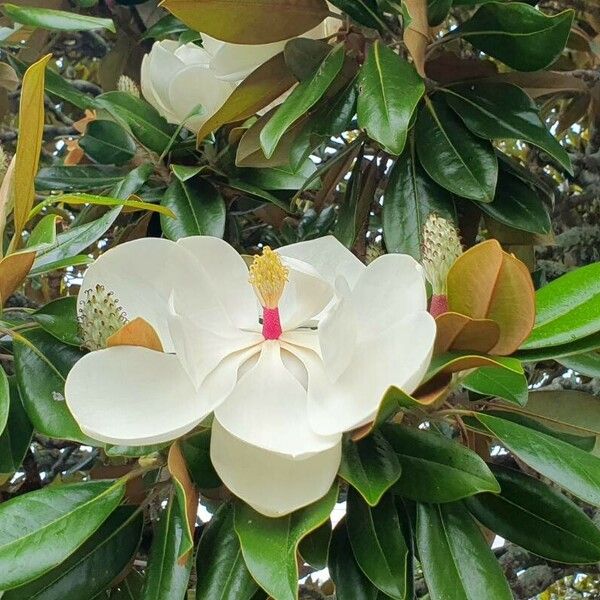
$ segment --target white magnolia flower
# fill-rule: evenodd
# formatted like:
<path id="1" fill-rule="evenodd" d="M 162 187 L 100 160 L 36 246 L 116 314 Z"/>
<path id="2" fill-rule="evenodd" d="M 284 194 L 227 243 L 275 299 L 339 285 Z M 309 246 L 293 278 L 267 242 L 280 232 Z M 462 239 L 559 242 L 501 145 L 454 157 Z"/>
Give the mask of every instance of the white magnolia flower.
<path id="1" fill-rule="evenodd" d="M 102 287 L 130 318 L 142 317 L 158 331 L 165 353 L 138 347 L 117 346 L 88 353 L 74 366 L 67 378 L 65 395 L 68 406 L 85 433 L 104 442 L 127 445 L 145 445 L 168 441 L 190 431 L 214 410 L 211 457 L 217 471 L 229 489 L 265 515 L 287 514 L 322 497 L 329 489 L 339 468 L 342 434 L 371 421 L 387 388 L 392 384 L 410 393 L 418 386 L 428 366 L 435 336 L 435 322 L 427 311 L 424 279 L 421 267 L 410 256 L 394 254 L 381 256 L 367 267 L 332 237 L 294 244 L 273 252 L 268 249 L 248 267 L 240 255 L 225 242 L 212 237 L 189 237 L 176 242 L 147 238 L 120 245 L 102 255 L 86 272 L 79 300 L 89 300 L 89 291 Z"/>
<path id="2" fill-rule="evenodd" d="M 202 33 L 203 49 L 193 43 L 182 44 L 169 40 L 155 42 L 150 53 L 144 56 L 141 69 L 141 86 L 143 95 L 170 123 L 181 124 L 199 104 L 204 108 L 203 113 L 186 121 L 185 126 L 196 132 L 222 106 L 238 84 L 260 65 L 282 51 L 289 40 L 259 45 L 243 45 L 219 41 Z M 301 36 L 319 40 L 336 32 L 341 22 L 337 19 L 329 18 Z"/>

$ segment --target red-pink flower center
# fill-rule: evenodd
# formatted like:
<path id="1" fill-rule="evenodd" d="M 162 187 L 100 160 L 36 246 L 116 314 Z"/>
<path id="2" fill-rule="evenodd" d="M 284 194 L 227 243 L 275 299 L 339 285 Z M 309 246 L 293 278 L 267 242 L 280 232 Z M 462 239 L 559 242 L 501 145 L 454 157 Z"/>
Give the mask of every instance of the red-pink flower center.
<path id="1" fill-rule="evenodd" d="M 280 320 L 279 309 L 277 308 L 269 308 L 263 307 L 263 317 L 262 334 L 266 340 L 278 340 L 282 333 L 282 329 Z"/>

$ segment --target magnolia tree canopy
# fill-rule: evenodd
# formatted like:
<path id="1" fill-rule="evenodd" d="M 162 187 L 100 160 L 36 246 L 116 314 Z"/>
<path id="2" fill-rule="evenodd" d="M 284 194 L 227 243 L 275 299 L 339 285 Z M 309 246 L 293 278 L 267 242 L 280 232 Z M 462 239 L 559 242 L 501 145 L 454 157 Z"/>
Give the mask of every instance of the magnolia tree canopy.
<path id="1" fill-rule="evenodd" d="M 555 216 L 574 202 L 592 199 L 585 220 L 598 208 L 594 179 L 600 84 L 596 69 L 600 17 L 547 3 L 423 0 L 164 0 L 158 7 L 153 0 L 49 0 L 43 5 L 1 4 L 0 110 L 4 111 L 0 229 L 1 366 L 0 371 L 0 594 L 3 600 L 90 600 L 126 598 L 137 600 L 295 600 L 310 574 L 310 597 L 338 599 L 510 600 L 518 584 L 497 559 L 498 536 L 546 561 L 592 571 L 600 559 L 600 532 L 592 517 L 600 502 L 600 400 L 591 392 L 554 390 L 551 373 L 591 384 L 600 374 L 600 262 L 576 260 L 552 271 L 548 257 L 568 230 Z"/>

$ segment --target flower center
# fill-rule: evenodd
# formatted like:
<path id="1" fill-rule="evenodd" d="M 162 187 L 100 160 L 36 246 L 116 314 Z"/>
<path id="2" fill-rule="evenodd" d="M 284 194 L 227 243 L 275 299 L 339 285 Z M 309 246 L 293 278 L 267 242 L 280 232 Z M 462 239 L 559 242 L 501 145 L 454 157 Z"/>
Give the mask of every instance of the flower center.
<path id="1" fill-rule="evenodd" d="M 279 314 L 278 305 L 284 290 L 289 271 L 283 264 L 279 255 L 267 246 L 263 250 L 262 255 L 255 256 L 251 265 L 249 281 L 252 285 L 263 308 L 263 328 L 262 332 L 265 339 L 272 340 L 278 339 L 282 332 Z"/>

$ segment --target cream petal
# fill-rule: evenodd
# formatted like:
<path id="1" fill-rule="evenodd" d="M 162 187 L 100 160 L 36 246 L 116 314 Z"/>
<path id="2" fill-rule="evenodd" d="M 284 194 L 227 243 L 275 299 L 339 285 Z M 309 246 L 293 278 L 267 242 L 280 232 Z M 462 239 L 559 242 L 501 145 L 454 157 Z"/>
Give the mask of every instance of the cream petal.
<path id="1" fill-rule="evenodd" d="M 175 56 L 175 51 L 180 45 L 170 40 L 164 40 L 154 44 L 149 56 L 149 73 L 152 86 L 156 97 L 163 106 L 165 111 L 173 115 L 177 115 L 176 111 L 173 107 L 169 97 L 169 85 L 172 78 L 181 70 L 185 67 L 184 63 Z"/>
<path id="2" fill-rule="evenodd" d="M 321 353 L 317 328 L 304 327 L 293 330 L 283 332 L 279 339 L 281 341 L 293 346 L 298 346 L 312 351 L 320 356 Z"/>
<path id="3" fill-rule="evenodd" d="M 176 123 L 176 117 L 169 108 L 167 108 L 161 99 L 157 95 L 154 88 L 150 71 L 150 54 L 145 54 L 142 60 L 140 79 L 141 90 L 144 97 L 161 115 L 171 123 Z"/>
<path id="4" fill-rule="evenodd" d="M 103 254 L 89 267 L 84 277 L 79 294 L 79 302 L 85 301 L 86 290 L 95 289 L 96 285 L 102 285 L 107 292 L 113 292 L 115 298 L 130 320 L 141 316 L 154 327 L 160 336 L 165 352 L 171 352 L 173 348 L 167 321 L 169 310 L 169 300 L 174 289 L 176 294 L 186 298 L 194 298 L 198 312 L 202 310 L 208 315 L 206 321 L 218 324 L 227 318 L 222 307 L 216 298 L 206 277 L 191 254 L 177 244 L 168 240 L 156 238 L 144 238 L 114 247 Z"/>
<path id="5" fill-rule="evenodd" d="M 225 484 L 232 492 L 259 512 L 269 517 L 281 517 L 310 504 L 320 499 L 328 492 L 336 477 L 341 458 L 341 442 L 329 449 L 299 460 L 251 445 L 232 435 L 215 419 L 212 429 L 210 454 L 213 466 Z"/>
<path id="6" fill-rule="evenodd" d="M 209 65 L 211 60 L 211 55 L 204 49 L 193 43 L 188 43 L 178 47 L 174 52 L 175 56 L 179 59 L 186 65 Z"/>
<path id="7" fill-rule="evenodd" d="M 424 272 L 421 266 L 412 257 L 402 254 L 387 254 L 376 259 L 362 273 L 352 291 L 352 301 L 360 329 L 360 337 L 364 339 L 377 336 L 404 316 L 427 309 L 427 301 Z"/>
<path id="8" fill-rule="evenodd" d="M 317 239 L 293 244 L 277 249 L 281 256 L 294 258 L 309 264 L 327 281 L 333 286 L 338 276 L 343 276 L 348 282 L 352 289 L 361 274 L 365 270 L 366 266 L 333 236 L 326 236 Z"/>
<path id="9" fill-rule="evenodd" d="M 215 291 L 234 325 L 239 328 L 247 328 L 256 327 L 259 315 L 256 297 L 249 281 L 249 272 L 245 262 L 238 252 L 228 243 L 218 238 L 206 236 L 194 236 L 180 239 L 177 243 L 191 253 L 195 258 L 212 283 Z"/>
<path id="10" fill-rule="evenodd" d="M 181 122 L 185 121 L 185 126 L 192 131 L 197 131 L 223 104 L 235 89 L 235 85 L 231 83 L 222 81 L 216 78 L 211 70 L 205 65 L 188 65 L 178 71 L 169 78 L 168 97 L 173 110 Z M 199 105 L 203 106 L 203 113 L 187 120 L 188 115 Z"/>
<path id="11" fill-rule="evenodd" d="M 220 423 L 229 433 L 250 444 L 264 449 L 298 458 L 326 450 L 339 443 L 340 435 L 322 436 L 314 433 L 308 423 L 306 397 L 306 390 L 285 366 L 282 361 L 279 342 L 275 341 L 265 341 L 262 345 L 260 357 L 256 365 L 241 377 L 230 396 L 216 409 L 215 414 Z"/>
<path id="12" fill-rule="evenodd" d="M 203 47 L 209 54 L 209 55 L 213 56 L 227 43 L 212 37 L 205 33 L 201 33 L 202 39 L 202 43 Z"/>
<path id="13" fill-rule="evenodd" d="M 199 387 L 205 379 L 219 364 L 226 357 L 241 350 L 245 350 L 262 342 L 264 338 L 260 333 L 242 331 L 224 323 L 223 329 L 216 332 L 199 327 L 195 322 L 188 318 L 175 314 L 171 314 L 168 319 L 171 337 L 173 341 L 176 353 L 195 386 Z"/>
<path id="14" fill-rule="evenodd" d="M 211 412 L 213 407 L 205 397 L 199 396 L 177 358 L 173 355 L 133 346 L 121 346 L 89 353 L 78 361 L 68 374 L 65 389 L 65 396 L 68 407 L 83 431 L 93 438 L 103 442 L 122 445 L 151 445 L 172 440 L 191 430 Z"/>
<path id="15" fill-rule="evenodd" d="M 252 45 L 247 45 L 228 43 L 224 43 L 214 54 L 210 64 L 211 68 L 217 78 L 228 81 L 237 82 L 241 81 L 255 69 L 276 55 L 284 50 L 287 41 L 266 44 Z"/>
<path id="16" fill-rule="evenodd" d="M 393 385 L 411 394 L 420 383 L 430 363 L 436 331 L 435 322 L 429 313 L 424 311 L 407 316 L 376 337 L 357 345 L 355 352 L 347 368 L 335 383 L 331 382 L 321 362 L 315 354 L 298 348 L 293 351 L 305 364 L 309 376 L 308 393 L 309 421 L 313 430 L 322 435 L 330 435 L 340 431 L 349 431 L 373 419 L 386 390 Z"/>
<path id="17" fill-rule="evenodd" d="M 279 309 L 282 328 L 286 331 L 292 330 L 306 323 L 321 312 L 332 300 L 334 293 L 333 287 L 308 263 L 289 257 L 282 257 L 284 263 L 289 269 L 288 279 L 279 305 Z"/>

